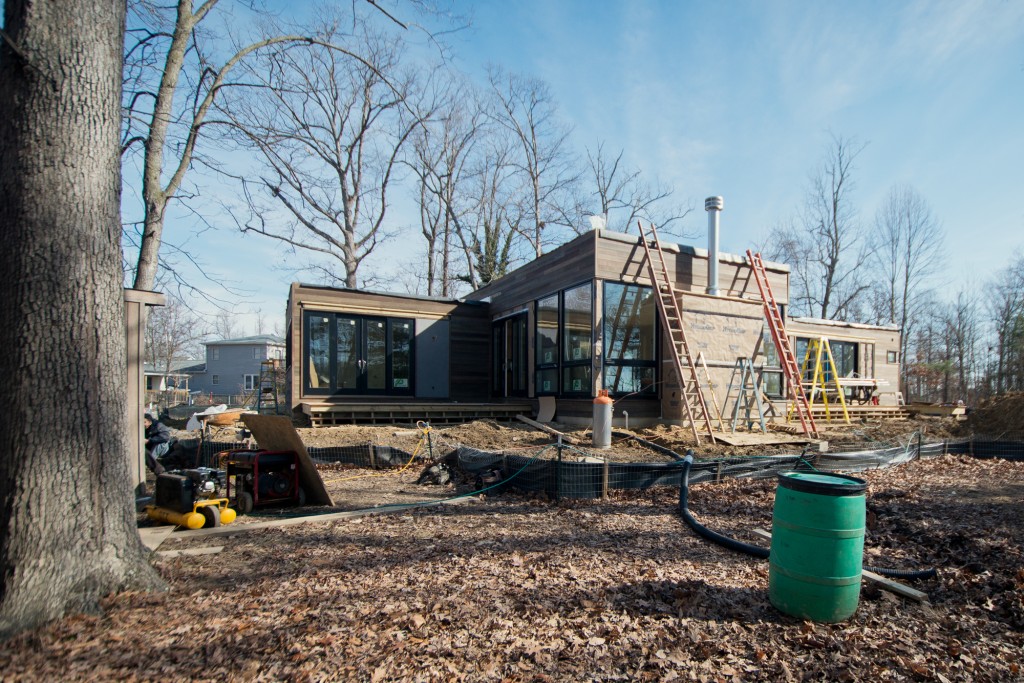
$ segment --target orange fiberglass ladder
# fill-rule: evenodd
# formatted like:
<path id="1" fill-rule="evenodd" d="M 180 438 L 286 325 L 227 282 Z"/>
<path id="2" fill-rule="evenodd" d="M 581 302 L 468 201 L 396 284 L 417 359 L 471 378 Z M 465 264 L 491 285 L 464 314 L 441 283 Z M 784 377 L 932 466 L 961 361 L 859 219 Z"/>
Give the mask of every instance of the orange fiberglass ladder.
<path id="1" fill-rule="evenodd" d="M 712 444 L 716 443 L 712 428 L 712 422 L 703 393 L 695 364 L 684 332 L 678 298 L 667 269 L 655 226 L 650 227 L 651 239 L 646 236 L 642 223 L 638 221 L 641 240 L 645 253 L 649 276 L 656 295 L 655 299 L 661 320 L 672 342 L 671 356 L 687 416 L 698 446 L 701 440 L 697 422 L 703 421 L 707 436 Z M 657 258 L 657 263 L 652 254 L 652 246 Z"/>
<path id="2" fill-rule="evenodd" d="M 784 327 L 779 307 L 773 295 L 763 261 L 759 253 L 755 254 L 747 249 L 746 254 L 762 298 L 764 312 L 773 341 L 778 352 L 795 411 L 799 418 L 804 433 L 813 437 L 817 437 L 817 429 L 812 416 L 809 404 L 803 389 L 803 377 Z"/>

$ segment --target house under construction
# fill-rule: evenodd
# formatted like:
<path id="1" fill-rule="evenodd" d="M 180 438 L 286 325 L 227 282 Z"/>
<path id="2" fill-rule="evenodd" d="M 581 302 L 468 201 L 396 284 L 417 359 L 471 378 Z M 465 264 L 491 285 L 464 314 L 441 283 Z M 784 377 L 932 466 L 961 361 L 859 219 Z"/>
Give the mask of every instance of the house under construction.
<path id="1" fill-rule="evenodd" d="M 765 421 L 791 421 L 810 434 L 814 419 L 846 419 L 855 411 L 897 412 L 900 336 L 898 328 L 788 317 L 789 268 L 748 252 L 746 256 L 718 253 L 719 197 L 708 199 L 709 249 L 662 243 L 652 228 L 637 235 L 598 229 L 583 235 L 459 300 L 292 284 L 288 304 L 288 394 L 292 411 L 308 416 L 314 425 L 415 420 L 458 421 L 481 417 L 506 419 L 554 404 L 559 422 L 586 423 L 592 419 L 594 398 L 604 389 L 615 401 L 614 424 L 644 425 L 656 422 L 689 426 L 698 434 L 761 427 Z"/>

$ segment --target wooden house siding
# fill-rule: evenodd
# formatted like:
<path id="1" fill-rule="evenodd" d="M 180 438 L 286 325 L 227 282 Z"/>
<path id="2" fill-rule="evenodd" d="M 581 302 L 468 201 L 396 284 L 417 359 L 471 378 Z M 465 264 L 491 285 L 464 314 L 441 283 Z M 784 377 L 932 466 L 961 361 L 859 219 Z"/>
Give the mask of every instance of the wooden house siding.
<path id="1" fill-rule="evenodd" d="M 644 253 L 639 236 L 599 230 L 600 234 L 596 242 L 597 246 L 595 274 L 597 278 L 650 285 Z M 662 243 L 662 248 L 668 269 L 678 290 L 704 294 L 707 288 L 708 251 L 684 245 Z M 719 253 L 719 286 L 721 296 L 760 300 L 760 295 L 750 269 L 743 256 Z M 788 267 L 778 264 L 766 263 L 766 269 L 771 287 L 778 303 L 788 305 Z"/>
<path id="2" fill-rule="evenodd" d="M 501 317 L 529 303 L 561 290 L 594 279 L 594 257 L 598 235 L 596 231 L 582 236 L 528 263 L 509 274 L 477 290 L 466 298 L 474 300 L 489 300 L 493 318 Z"/>
<path id="3" fill-rule="evenodd" d="M 477 303 L 320 287 L 292 283 L 287 308 L 288 351 L 287 360 L 287 388 L 288 404 L 296 411 L 303 401 L 330 402 L 366 402 L 366 396 L 308 395 L 304 390 L 303 363 L 303 312 L 310 311 L 413 319 L 416 323 L 416 335 L 428 328 L 431 321 L 448 321 L 448 338 L 442 341 L 447 344 L 448 370 L 445 384 L 440 395 L 415 386 L 415 391 L 429 393 L 430 397 L 448 400 L 479 400 L 489 394 L 489 332 L 490 318 L 487 305 Z M 373 400 L 388 401 L 399 400 L 407 402 L 419 396 L 401 398 L 375 396 Z M 430 363 L 429 359 L 417 359 L 416 363 Z M 421 348 L 417 338 L 416 347 Z"/>
<path id="4" fill-rule="evenodd" d="M 288 301 L 288 382 L 290 406 L 318 410 L 357 403 L 394 405 L 409 401 L 484 405 L 490 401 L 536 400 L 538 372 L 549 388 L 552 375 L 557 376 L 557 387 L 548 391 L 557 396 L 559 421 L 588 422 L 592 419 L 592 396 L 606 383 L 603 330 L 605 282 L 651 286 L 639 236 L 600 230 L 588 232 L 470 294 L 465 301 L 437 299 L 293 284 Z M 708 403 L 717 403 L 728 425 L 736 396 L 726 395 L 738 358 L 751 359 L 759 372 L 765 364 L 763 305 L 753 274 L 744 257 L 719 253 L 718 296 L 707 295 L 708 251 L 684 245 L 662 244 L 666 265 L 681 299 L 682 321 L 693 353 L 703 352 L 714 393 Z M 304 396 L 303 323 L 305 311 L 415 320 L 414 381 L 402 399 L 403 384 L 391 383 L 384 395 L 327 395 L 324 383 L 315 395 Z M 567 381 L 577 384 L 586 355 L 542 365 L 538 370 L 537 355 L 536 301 L 584 285 L 591 287 L 593 319 L 589 346 L 591 390 L 567 391 Z M 858 342 L 858 374 L 878 378 L 893 390 L 884 403 L 895 403 L 900 365 L 887 362 L 888 351 L 899 349 L 899 330 L 800 319 L 786 324 L 790 336 L 825 336 Z M 663 329 L 655 351 L 649 341 L 645 357 L 631 364 L 635 369 L 656 367 L 657 395 L 617 396 L 614 418 L 619 425 L 628 411 L 632 425 L 656 421 L 685 424 L 679 384 L 672 368 L 671 347 Z M 503 375 L 494 369 L 495 357 L 510 347 L 494 345 L 495 334 L 519 340 L 524 320 L 526 333 L 518 349 L 525 348 L 524 365 L 517 349 L 513 368 L 525 368 L 524 378 L 504 364 Z M 789 267 L 766 262 L 767 275 L 777 302 L 785 307 L 789 301 Z M 560 297 L 559 345 L 567 328 L 564 297 Z M 583 322 L 574 325 L 576 343 L 586 345 Z M 774 382 L 777 389 L 782 368 L 765 368 Z M 619 368 L 628 365 L 619 357 L 606 365 Z M 509 373 L 516 375 L 516 388 L 509 390 Z M 328 386 L 343 382 L 332 377 Z"/>
<path id="5" fill-rule="evenodd" d="M 803 318 L 787 320 L 786 331 L 795 345 L 796 338 L 815 338 L 824 337 L 832 341 L 846 341 L 856 343 L 858 348 L 856 372 L 859 376 L 878 380 L 879 384 L 878 391 L 879 403 L 884 406 L 894 406 L 898 404 L 897 393 L 899 389 L 900 365 L 903 359 L 899 358 L 901 334 L 898 328 L 890 326 L 876 326 L 846 323 L 839 321 L 819 321 Z M 888 352 L 896 353 L 896 363 L 888 362 Z M 801 363 L 802 359 L 798 358 L 796 362 Z"/>

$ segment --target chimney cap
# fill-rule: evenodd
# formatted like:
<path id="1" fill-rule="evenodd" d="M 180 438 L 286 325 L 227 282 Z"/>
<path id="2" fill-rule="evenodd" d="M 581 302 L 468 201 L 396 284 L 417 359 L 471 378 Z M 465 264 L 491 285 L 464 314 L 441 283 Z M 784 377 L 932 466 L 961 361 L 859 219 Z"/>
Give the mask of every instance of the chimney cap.
<path id="1" fill-rule="evenodd" d="M 717 210 L 721 211 L 724 207 L 724 201 L 723 197 L 719 196 L 708 197 L 705 201 L 705 210 L 708 211 Z"/>

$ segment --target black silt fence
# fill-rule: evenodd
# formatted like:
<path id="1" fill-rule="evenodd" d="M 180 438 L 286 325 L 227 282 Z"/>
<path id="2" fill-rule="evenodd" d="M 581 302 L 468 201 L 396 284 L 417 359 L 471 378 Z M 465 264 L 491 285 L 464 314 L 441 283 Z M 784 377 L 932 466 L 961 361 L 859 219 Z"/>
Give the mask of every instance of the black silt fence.
<path id="1" fill-rule="evenodd" d="M 683 463 L 679 461 L 664 463 L 612 463 L 558 459 L 554 448 L 537 455 L 506 454 L 461 447 L 455 452 L 459 466 L 469 474 L 481 475 L 496 470 L 500 472 L 503 482 L 501 488 L 513 488 L 526 492 L 543 493 L 553 498 L 584 499 L 602 498 L 612 490 L 643 490 L 656 486 L 679 487 Z M 732 478 L 774 478 L 780 472 L 800 470 L 855 472 L 894 466 L 922 458 L 940 457 L 947 454 L 964 454 L 982 458 L 996 457 L 1014 460 L 1024 460 L 1024 442 L 973 439 L 926 443 L 912 439 L 908 444 L 870 450 L 696 460 L 691 469 L 689 482 L 696 483 Z"/>

